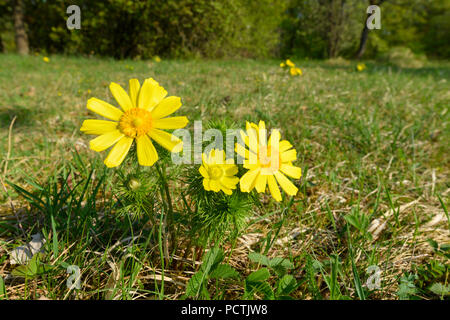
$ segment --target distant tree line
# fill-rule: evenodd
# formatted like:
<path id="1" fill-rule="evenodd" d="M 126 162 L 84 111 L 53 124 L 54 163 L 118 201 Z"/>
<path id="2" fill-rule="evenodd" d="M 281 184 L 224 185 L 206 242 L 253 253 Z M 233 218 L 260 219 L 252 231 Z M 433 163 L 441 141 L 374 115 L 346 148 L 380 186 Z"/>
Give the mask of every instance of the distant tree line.
<path id="1" fill-rule="evenodd" d="M 355 57 L 375 57 L 395 46 L 402 46 L 431 57 L 450 58 L 450 1 L 445 0 L 236 0 L 71 0 L 0 0 L 0 51 L 16 51 L 24 55 L 31 51 L 73 54 L 95 54 L 120 58 L 132 57 L 145 58 L 157 55 L 165 57 L 282 57 L 293 56 L 314 58 Z M 373 3 L 381 7 L 381 30 L 369 30 L 364 26 L 367 18 L 366 8 Z M 81 30 L 68 30 L 66 26 L 67 6 L 77 4 L 81 9 Z"/>

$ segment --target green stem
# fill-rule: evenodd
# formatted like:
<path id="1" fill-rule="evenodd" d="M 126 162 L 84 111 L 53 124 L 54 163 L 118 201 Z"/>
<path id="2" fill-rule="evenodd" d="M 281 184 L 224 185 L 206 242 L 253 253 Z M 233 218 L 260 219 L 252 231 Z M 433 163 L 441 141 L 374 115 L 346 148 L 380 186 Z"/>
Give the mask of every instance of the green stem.
<path id="1" fill-rule="evenodd" d="M 163 227 L 163 220 L 164 212 L 162 211 L 161 213 L 160 220 L 158 236 L 158 241 L 160 254 L 161 264 L 161 278 L 162 276 L 161 282 L 160 299 L 161 301 L 164 297 L 164 270 L 165 266 L 164 261 L 164 254 L 162 237 Z"/>

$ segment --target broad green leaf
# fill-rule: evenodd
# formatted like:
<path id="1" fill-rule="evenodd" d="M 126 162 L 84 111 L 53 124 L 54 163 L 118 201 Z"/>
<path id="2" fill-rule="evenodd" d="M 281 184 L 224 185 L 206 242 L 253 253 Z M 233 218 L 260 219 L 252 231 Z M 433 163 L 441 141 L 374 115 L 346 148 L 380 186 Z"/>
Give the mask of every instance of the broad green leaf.
<path id="1" fill-rule="evenodd" d="M 270 259 L 264 255 L 256 252 L 251 252 L 250 254 L 249 252 L 248 258 L 253 262 L 261 264 L 267 266 L 269 266 L 270 262 Z"/>
<path id="2" fill-rule="evenodd" d="M 235 278 L 239 278 L 239 273 L 233 268 L 230 265 L 226 264 L 219 264 L 210 274 L 210 278 L 217 279 Z"/>
<path id="3" fill-rule="evenodd" d="M 6 299 L 7 298 L 6 294 L 6 290 L 4 281 L 2 277 L 0 275 L 0 300 Z"/>
<path id="4" fill-rule="evenodd" d="M 186 291 L 186 295 L 190 297 L 196 297 L 199 293 L 201 289 L 201 287 L 205 278 L 205 274 L 201 271 L 199 271 L 192 276 L 187 285 Z"/>
<path id="5" fill-rule="evenodd" d="M 295 279 L 292 275 L 285 275 L 279 280 L 278 284 L 277 293 L 279 295 L 287 295 L 297 288 L 297 283 Z"/>
<path id="6" fill-rule="evenodd" d="M 259 282 L 261 282 L 267 280 L 270 276 L 269 270 L 266 268 L 261 268 L 261 269 L 251 273 L 247 278 L 246 281 L 250 283 Z"/>
<path id="7" fill-rule="evenodd" d="M 446 296 L 450 294 L 450 286 L 446 286 L 440 283 L 433 283 L 428 289 L 435 294 L 441 296 Z"/>

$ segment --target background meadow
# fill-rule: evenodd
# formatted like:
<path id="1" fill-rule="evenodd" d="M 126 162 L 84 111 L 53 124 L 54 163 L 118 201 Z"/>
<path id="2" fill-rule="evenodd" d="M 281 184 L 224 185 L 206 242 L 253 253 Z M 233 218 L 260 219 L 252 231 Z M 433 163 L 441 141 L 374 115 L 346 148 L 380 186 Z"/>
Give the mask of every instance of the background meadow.
<path id="1" fill-rule="evenodd" d="M 435 6 L 427 7 L 427 20 L 405 19 L 425 2 L 417 1 L 417 7 L 385 2 L 380 7 L 392 5 L 395 12 L 382 21 L 382 30 L 371 32 L 364 59 L 366 69 L 358 73 L 354 58 L 367 5 L 347 4 L 345 18 L 342 27 L 351 28 L 355 38 L 342 38 L 337 49 L 330 50 L 331 40 L 296 13 L 311 12 L 317 20 L 325 14 L 314 6 L 320 2 L 277 1 L 281 14 L 271 16 L 267 28 L 277 29 L 276 37 L 267 29 L 258 29 L 261 17 L 249 15 L 252 9 L 234 0 L 243 20 L 262 35 L 258 41 L 251 32 L 238 35 L 241 25 L 231 24 L 233 39 L 224 39 L 220 26 L 210 25 L 201 10 L 228 17 L 227 6 L 218 9 L 215 1 L 167 3 L 180 18 L 172 24 L 162 19 L 155 30 L 166 30 L 157 34 L 144 28 L 145 42 L 107 51 L 122 40 L 112 37 L 115 28 L 93 37 L 94 30 L 105 30 L 101 16 L 112 14 L 139 22 L 136 9 L 155 15 L 145 0 L 133 5 L 123 1 L 99 2 L 96 16 L 85 5 L 87 26 L 78 33 L 57 29 L 66 22 L 57 15 L 64 15 L 65 2 L 24 2 L 29 39 L 29 55 L 15 54 L 13 25 L 7 17 L 15 11 L 11 1 L 0 1 L 5 9 L 0 16 L 4 54 L 0 54 L 0 299 L 180 299 L 184 298 L 251 299 L 448 299 L 449 263 L 449 138 L 450 64 L 448 60 L 448 43 L 437 37 L 433 43 L 441 49 L 434 51 L 425 29 L 417 28 L 421 24 L 444 26 Z M 268 194 L 261 197 L 237 239 L 221 243 L 221 249 L 185 245 L 190 239 L 179 236 L 168 257 L 162 260 L 158 240 L 160 233 L 148 220 L 131 220 L 117 213 L 121 208 L 118 196 L 112 193 L 113 176 L 103 164 L 104 154 L 89 150 L 89 138 L 79 131 L 82 121 L 93 116 L 86 108 L 86 100 L 94 96 L 116 105 L 108 87 L 113 80 L 127 89 L 130 78 L 154 78 L 172 95 L 182 97 L 182 113 L 191 120 L 187 128 L 192 129 L 194 120 L 219 121 L 235 127 L 243 127 L 245 122 L 264 120 L 269 128 L 280 128 L 283 136 L 296 148 L 303 177 L 295 181 L 300 193 L 277 204 Z M 22 268 L 10 263 L 10 251 L 26 243 L 39 231 L 46 239 L 43 255 Z M 186 213 L 186 181 L 179 179 L 179 170 L 168 171 L 175 210 Z M 67 290 L 68 265 L 78 265 L 81 270 L 81 289 Z M 302 69 L 303 76 L 292 77 L 278 65 L 288 56 Z M 372 274 L 366 268 L 375 265 L 381 270 L 380 289 L 371 290 L 365 283 Z M 191 15 L 208 26 L 197 30 L 184 19 Z M 50 18 L 41 24 L 33 22 L 37 14 Z M 205 275 L 200 282 L 188 281 L 200 272 Z M 185 43 L 170 35 L 189 34 Z M 382 36 L 384 28 L 399 34 Z M 331 0 L 329 6 L 342 4 Z"/>

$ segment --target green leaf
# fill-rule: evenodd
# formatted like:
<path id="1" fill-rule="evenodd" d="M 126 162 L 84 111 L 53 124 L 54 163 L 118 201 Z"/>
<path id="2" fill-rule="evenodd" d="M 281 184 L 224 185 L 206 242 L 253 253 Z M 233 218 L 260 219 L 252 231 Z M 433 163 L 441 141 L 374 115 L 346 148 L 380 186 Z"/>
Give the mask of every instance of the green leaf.
<path id="1" fill-rule="evenodd" d="M 0 275 L 0 300 L 7 299 L 5 284 L 3 279 Z"/>
<path id="2" fill-rule="evenodd" d="M 269 266 L 270 262 L 270 259 L 264 255 L 256 252 L 251 252 L 250 254 L 249 252 L 248 258 L 253 262 L 261 264 L 267 266 Z"/>
<path id="3" fill-rule="evenodd" d="M 45 264 L 40 263 L 40 254 L 39 253 L 34 255 L 27 265 L 22 265 L 12 270 L 11 274 L 14 276 L 28 278 L 26 277 L 32 278 L 48 272 L 53 269 L 53 266 Z"/>
<path id="4" fill-rule="evenodd" d="M 251 273 L 247 278 L 246 281 L 250 283 L 261 282 L 267 280 L 270 276 L 269 270 L 267 268 L 263 268 L 261 269 Z"/>
<path id="5" fill-rule="evenodd" d="M 288 269 L 292 269 L 294 268 L 294 264 L 287 259 L 279 257 L 277 257 L 270 260 L 269 267 L 273 269 L 278 275 L 284 275 L 287 271 Z"/>
<path id="6" fill-rule="evenodd" d="M 435 294 L 441 296 L 446 296 L 450 294 L 450 286 L 446 286 L 440 283 L 433 283 L 428 289 Z"/>
<path id="7" fill-rule="evenodd" d="M 203 284 L 204 278 L 205 280 L 205 274 L 201 271 L 196 272 L 189 281 L 187 285 L 186 291 L 186 295 L 190 297 L 196 297 L 199 293 Z"/>
<path id="8" fill-rule="evenodd" d="M 258 282 L 252 282 L 246 281 L 244 299 L 249 299 L 253 298 L 254 294 L 257 293 L 261 293 L 264 295 L 264 299 L 274 299 L 274 293 L 271 287 L 268 283 L 264 281 Z"/>
<path id="9" fill-rule="evenodd" d="M 291 275 L 285 275 L 279 280 L 277 290 L 277 294 L 281 296 L 286 295 L 288 295 L 297 288 L 297 282 L 293 276 Z"/>
<path id="10" fill-rule="evenodd" d="M 239 278 L 239 274 L 234 268 L 227 264 L 220 264 L 209 274 L 210 278 L 216 279 Z"/>
<path id="11" fill-rule="evenodd" d="M 222 252 L 224 251 L 219 248 L 213 248 L 207 252 L 203 260 L 202 267 L 201 265 L 201 270 L 207 275 L 209 274 L 210 270 L 215 268 L 218 264 L 222 262 L 224 258 L 224 253 Z"/>

